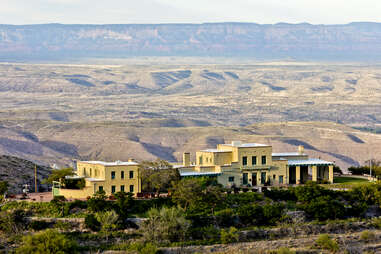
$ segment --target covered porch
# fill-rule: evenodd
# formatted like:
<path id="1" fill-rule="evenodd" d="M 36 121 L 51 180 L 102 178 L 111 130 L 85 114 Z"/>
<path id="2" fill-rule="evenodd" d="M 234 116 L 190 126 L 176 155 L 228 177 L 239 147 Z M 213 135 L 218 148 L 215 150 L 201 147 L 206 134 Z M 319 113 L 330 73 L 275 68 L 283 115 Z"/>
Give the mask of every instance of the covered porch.
<path id="1" fill-rule="evenodd" d="M 306 160 L 289 160 L 287 165 L 288 179 L 288 184 L 301 184 L 306 183 L 309 179 L 316 182 L 326 180 L 333 184 L 333 169 L 334 163 L 318 159 L 308 159 Z"/>

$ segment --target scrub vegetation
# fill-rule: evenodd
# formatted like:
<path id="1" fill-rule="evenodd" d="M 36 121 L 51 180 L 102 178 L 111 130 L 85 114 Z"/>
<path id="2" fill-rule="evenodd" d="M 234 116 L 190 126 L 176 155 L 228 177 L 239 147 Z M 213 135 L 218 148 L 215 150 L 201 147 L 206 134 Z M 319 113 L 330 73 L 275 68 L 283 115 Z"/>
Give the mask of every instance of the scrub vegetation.
<path id="1" fill-rule="evenodd" d="M 158 197 L 150 199 L 136 199 L 129 193 L 119 192 L 108 198 L 102 191 L 85 201 L 66 201 L 60 196 L 49 202 L 8 202 L 1 205 L 0 220 L 1 242 L 7 251 L 15 251 L 19 253 L 39 253 L 41 246 L 46 246 L 50 253 L 73 253 L 91 251 L 117 250 L 136 251 L 140 253 L 155 253 L 168 247 L 179 248 L 190 248 L 195 245 L 201 246 L 219 244 L 228 244 L 243 241 L 247 242 L 277 239 L 280 243 L 292 235 L 296 239 L 304 234 L 311 235 L 307 248 L 321 250 L 337 251 L 342 243 L 332 236 L 323 234 L 342 231 L 343 227 L 356 232 L 361 228 L 367 228 L 358 238 L 364 245 L 378 239 L 380 226 L 379 219 L 365 219 L 368 210 L 373 207 L 379 208 L 381 204 L 381 183 L 370 183 L 359 186 L 347 191 L 333 191 L 311 181 L 302 186 L 280 189 L 274 188 L 261 192 L 242 192 L 236 193 L 220 186 L 214 178 L 186 178 L 182 179 L 169 177 L 161 190 L 168 191 L 172 194 L 167 197 Z M 271 253 L 293 253 L 285 243 L 273 249 Z M 155 179 L 148 175 L 148 179 Z"/>

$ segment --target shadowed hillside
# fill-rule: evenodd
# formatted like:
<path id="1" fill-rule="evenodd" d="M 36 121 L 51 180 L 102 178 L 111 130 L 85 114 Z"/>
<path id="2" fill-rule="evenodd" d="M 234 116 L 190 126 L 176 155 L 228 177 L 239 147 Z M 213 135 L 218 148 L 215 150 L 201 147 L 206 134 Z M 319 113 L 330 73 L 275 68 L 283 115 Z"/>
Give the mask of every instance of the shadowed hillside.
<path id="1" fill-rule="evenodd" d="M 192 125 L 192 122 L 184 122 L 179 125 L 176 121 L 166 120 L 139 120 L 141 121 L 90 123 L 65 123 L 46 121 L 32 121 L 23 123 L 23 128 L 36 136 L 37 140 L 24 140 L 22 136 L 8 137 L 9 143 L 0 143 L 0 150 L 8 154 L 19 155 L 29 159 L 42 161 L 46 164 L 72 165 L 73 159 L 90 160 L 104 160 L 108 161 L 125 160 L 132 157 L 139 160 L 153 160 L 159 157 L 171 161 L 181 161 L 183 151 L 191 152 L 194 161 L 195 150 L 215 147 L 218 143 L 229 143 L 234 140 L 272 144 L 274 152 L 296 152 L 299 145 L 303 145 L 309 155 L 336 162 L 341 168 L 362 164 L 370 157 L 380 159 L 381 135 L 356 130 L 341 124 L 316 122 L 263 123 L 240 127 L 219 127 L 207 126 L 201 127 Z M 35 153 L 27 153 L 24 148 L 30 146 L 40 147 L 40 152 L 37 157 Z M 8 122 L 8 128 L 12 129 L 11 123 L 15 127 L 20 124 L 14 122 Z M 8 132 L 0 132 L 0 137 L 8 136 Z M 17 146 L 19 140 L 23 140 L 23 147 Z"/>
<path id="2" fill-rule="evenodd" d="M 35 165 L 37 168 L 37 172 L 38 184 L 42 184 L 40 182 L 50 174 L 50 168 L 44 166 L 36 165 L 33 162 L 16 157 L 12 156 L 0 155 L 0 181 L 6 181 L 10 184 L 8 189 L 9 193 L 22 193 L 22 184 L 30 184 L 30 191 L 34 193 L 35 188 L 34 183 L 34 175 Z M 45 185 L 40 187 L 39 191 L 47 190 Z"/>

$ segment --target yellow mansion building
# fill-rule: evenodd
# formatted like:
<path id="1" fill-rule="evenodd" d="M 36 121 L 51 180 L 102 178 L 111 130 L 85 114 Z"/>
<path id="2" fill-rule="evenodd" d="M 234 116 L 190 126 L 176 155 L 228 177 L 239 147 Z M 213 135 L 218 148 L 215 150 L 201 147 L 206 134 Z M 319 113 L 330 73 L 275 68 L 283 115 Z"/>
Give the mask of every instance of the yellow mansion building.
<path id="1" fill-rule="evenodd" d="M 190 163 L 190 153 L 183 153 L 183 165 L 174 165 L 178 169 L 182 177 L 212 176 L 216 176 L 219 183 L 226 187 L 250 187 L 270 185 L 277 186 L 292 184 L 301 184 L 309 180 L 315 181 L 326 180 L 333 183 L 333 163 L 319 159 L 310 158 L 304 152 L 303 146 L 299 146 L 298 152 L 290 153 L 272 153 L 272 146 L 254 143 L 243 143 L 239 141 L 234 141 L 230 144 L 218 144 L 216 149 L 209 149 L 196 152 L 196 163 Z"/>
<path id="2" fill-rule="evenodd" d="M 135 195 L 141 191 L 141 179 L 139 173 L 139 164 L 131 160 L 127 162 L 118 161 L 114 162 L 92 161 L 77 161 L 77 171 L 75 176 L 66 177 L 73 179 L 85 179 L 85 187 L 82 189 L 69 189 L 61 188 L 59 183 L 57 182 L 53 184 L 53 196 L 61 195 L 68 199 L 84 199 L 92 196 L 98 191 L 105 191 L 107 196 L 120 191 L 133 193 Z"/>

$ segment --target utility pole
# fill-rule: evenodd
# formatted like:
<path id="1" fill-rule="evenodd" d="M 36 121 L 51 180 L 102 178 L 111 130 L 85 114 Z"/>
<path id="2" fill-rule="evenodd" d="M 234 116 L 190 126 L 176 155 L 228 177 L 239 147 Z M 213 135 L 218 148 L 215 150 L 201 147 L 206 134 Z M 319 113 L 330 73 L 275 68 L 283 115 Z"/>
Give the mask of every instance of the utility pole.
<path id="1" fill-rule="evenodd" d="M 370 176 L 372 180 L 372 159 L 369 160 Z"/>
<path id="2" fill-rule="evenodd" d="M 38 193 L 37 178 L 37 167 L 35 164 L 34 172 L 34 176 L 35 180 L 34 178 L 35 182 L 34 180 L 35 184 L 35 192 Z"/>

